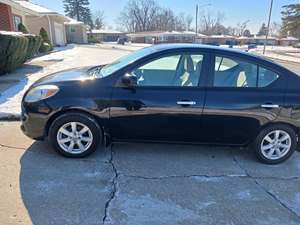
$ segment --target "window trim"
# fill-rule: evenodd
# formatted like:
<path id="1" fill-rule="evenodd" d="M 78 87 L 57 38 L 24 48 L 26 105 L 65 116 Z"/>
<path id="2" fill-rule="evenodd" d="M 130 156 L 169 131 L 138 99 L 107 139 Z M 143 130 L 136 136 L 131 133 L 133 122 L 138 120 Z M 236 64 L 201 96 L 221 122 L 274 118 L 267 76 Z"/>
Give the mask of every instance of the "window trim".
<path id="1" fill-rule="evenodd" d="M 197 55 L 203 55 L 203 65 L 207 63 L 207 58 L 209 58 L 208 53 L 204 51 L 198 51 L 200 50 L 195 51 L 189 50 L 181 50 L 179 49 L 178 51 L 168 52 L 162 52 L 158 54 L 156 54 L 152 57 L 144 59 L 132 67 L 126 70 L 126 73 L 130 73 L 134 71 L 136 69 L 143 66 L 152 61 L 154 61 L 161 58 L 176 55 L 180 55 L 180 58 L 177 65 L 176 70 L 178 69 L 179 63 L 182 56 L 186 54 Z M 136 89 L 162 89 L 160 88 L 167 89 L 194 89 L 205 88 L 205 81 L 207 75 L 203 72 L 205 67 L 206 66 L 202 66 L 197 86 L 154 86 L 156 85 L 150 86 L 137 86 Z M 200 83 L 204 84 L 200 86 Z M 203 76 L 200 75 L 203 74 Z"/>
<path id="2" fill-rule="evenodd" d="M 273 85 L 274 83 L 282 78 L 281 73 L 277 71 L 270 67 L 258 62 L 254 62 L 253 60 L 243 57 L 240 57 L 236 55 L 229 55 L 222 53 L 211 53 L 211 71 L 210 75 L 212 75 L 208 78 L 207 87 L 210 88 L 226 90 L 257 90 L 266 89 Z M 243 61 L 257 66 L 256 85 L 256 87 L 220 87 L 214 86 L 214 85 L 215 69 L 216 57 L 220 57 L 239 60 L 239 61 Z M 259 73 L 259 68 L 261 67 L 270 71 L 271 71 L 279 76 L 278 77 L 275 81 L 264 87 L 258 87 Z"/>

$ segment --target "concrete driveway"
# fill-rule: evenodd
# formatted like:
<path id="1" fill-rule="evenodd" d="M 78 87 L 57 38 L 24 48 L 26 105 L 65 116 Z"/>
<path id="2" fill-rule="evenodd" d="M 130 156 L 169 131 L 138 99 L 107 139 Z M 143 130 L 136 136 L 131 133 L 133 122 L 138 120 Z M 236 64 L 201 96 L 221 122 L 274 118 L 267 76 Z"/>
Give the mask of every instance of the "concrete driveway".
<path id="1" fill-rule="evenodd" d="M 277 225 L 300 224 L 300 153 L 296 152 L 290 160 L 282 164 L 273 166 L 265 165 L 257 162 L 250 152 L 245 149 L 209 146 L 117 143 L 106 149 L 100 149 L 93 155 L 84 159 L 67 159 L 56 154 L 46 142 L 35 142 L 25 137 L 20 131 L 18 122 L 0 122 L 0 224 L 70 225 L 101 224 L 127 225 L 206 224 L 234 224 Z"/>

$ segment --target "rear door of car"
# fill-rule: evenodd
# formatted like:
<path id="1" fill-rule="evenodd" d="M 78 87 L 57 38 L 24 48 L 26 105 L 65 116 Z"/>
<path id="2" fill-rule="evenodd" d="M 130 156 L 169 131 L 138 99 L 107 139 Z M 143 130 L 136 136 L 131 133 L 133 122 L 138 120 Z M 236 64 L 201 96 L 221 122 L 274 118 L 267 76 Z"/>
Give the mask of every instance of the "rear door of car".
<path id="1" fill-rule="evenodd" d="M 206 131 L 203 134 L 203 141 L 209 143 L 232 144 L 245 144 L 254 139 L 262 126 L 275 120 L 278 116 L 284 103 L 284 97 L 286 86 L 286 81 L 282 75 L 275 71 L 273 67 L 270 67 L 270 63 L 265 64 L 237 53 L 228 54 L 221 52 L 215 52 L 211 58 L 213 67 L 212 72 L 209 76 L 204 111 L 203 109 L 202 121 Z"/>
<path id="2" fill-rule="evenodd" d="M 205 90 L 202 86 L 207 67 L 208 69 L 206 53 L 200 51 L 186 50 L 163 53 L 156 55 L 149 59 L 140 61 L 134 66 L 126 71 L 127 73 L 134 74 L 138 77 L 138 86 L 133 89 L 129 89 L 121 87 L 115 87 L 112 94 L 110 113 L 110 131 L 113 137 L 118 140 L 138 140 L 171 141 L 188 142 L 197 141 L 201 127 L 201 117 L 203 109 L 205 96 Z M 187 74 L 193 74 L 189 82 Z"/>

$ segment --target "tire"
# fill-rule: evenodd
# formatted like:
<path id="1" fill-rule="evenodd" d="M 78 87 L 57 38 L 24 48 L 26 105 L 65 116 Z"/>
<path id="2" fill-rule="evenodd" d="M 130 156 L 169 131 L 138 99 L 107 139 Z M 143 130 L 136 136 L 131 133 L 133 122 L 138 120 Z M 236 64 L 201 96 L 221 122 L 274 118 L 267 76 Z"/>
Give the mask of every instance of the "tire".
<path id="1" fill-rule="evenodd" d="M 263 129 L 259 134 L 253 144 L 254 146 L 255 153 L 258 159 L 262 162 L 268 164 L 278 164 L 285 161 L 292 156 L 296 148 L 297 144 L 297 136 L 295 132 L 292 128 L 287 125 L 277 124 L 279 125 L 271 125 Z M 282 153 L 278 154 L 278 152 L 279 151 Z M 276 135 L 279 137 L 276 139 Z M 283 139 L 285 141 L 279 141 Z M 281 147 L 285 145 L 287 147 Z"/>
<path id="2" fill-rule="evenodd" d="M 89 155 L 94 152 L 97 148 L 100 142 L 102 142 L 103 137 L 103 133 L 101 129 L 98 125 L 96 121 L 90 116 L 83 113 L 71 112 L 62 115 L 55 119 L 52 123 L 49 130 L 49 138 L 52 145 L 57 152 L 66 157 L 75 158 L 81 158 Z"/>

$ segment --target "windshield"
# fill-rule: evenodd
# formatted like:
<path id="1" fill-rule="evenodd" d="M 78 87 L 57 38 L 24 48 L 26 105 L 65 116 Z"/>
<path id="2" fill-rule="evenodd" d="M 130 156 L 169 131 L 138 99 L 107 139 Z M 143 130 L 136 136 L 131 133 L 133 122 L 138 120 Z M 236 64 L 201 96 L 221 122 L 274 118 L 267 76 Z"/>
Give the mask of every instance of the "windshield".
<path id="1" fill-rule="evenodd" d="M 150 47 L 146 48 L 144 48 L 136 51 L 120 58 L 112 63 L 105 66 L 99 70 L 97 72 L 97 76 L 100 77 L 104 77 L 108 76 L 124 67 L 132 62 L 133 62 L 144 57 L 145 56 L 155 51 L 154 50 L 154 49 Z"/>

